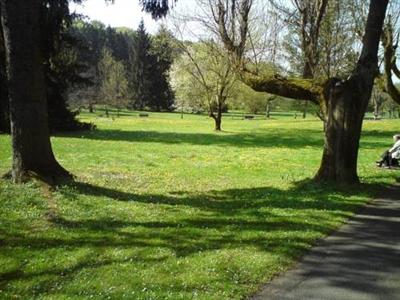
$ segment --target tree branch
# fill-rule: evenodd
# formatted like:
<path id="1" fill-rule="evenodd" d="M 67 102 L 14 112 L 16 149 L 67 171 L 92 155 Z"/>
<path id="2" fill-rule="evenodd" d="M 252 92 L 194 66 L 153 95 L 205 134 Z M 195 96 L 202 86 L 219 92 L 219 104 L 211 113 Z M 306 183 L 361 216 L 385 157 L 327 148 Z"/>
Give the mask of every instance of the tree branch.
<path id="1" fill-rule="evenodd" d="M 396 49 L 393 43 L 393 30 L 391 22 L 390 23 L 390 19 L 384 31 L 382 38 L 384 49 L 384 63 L 385 71 L 384 69 L 385 77 L 385 90 L 392 98 L 396 103 L 400 104 L 400 90 L 394 85 L 392 77 L 392 71 L 395 71 L 396 76 L 400 75 L 396 63 L 396 58 L 395 53 Z"/>
<path id="2" fill-rule="evenodd" d="M 242 71 L 240 74 L 240 79 L 254 90 L 260 92 L 264 92 L 283 97 L 299 100 L 309 100 L 316 104 L 320 104 L 323 98 L 323 84 L 313 79 L 306 79 L 285 77 L 275 73 L 259 75 L 246 71 Z"/>

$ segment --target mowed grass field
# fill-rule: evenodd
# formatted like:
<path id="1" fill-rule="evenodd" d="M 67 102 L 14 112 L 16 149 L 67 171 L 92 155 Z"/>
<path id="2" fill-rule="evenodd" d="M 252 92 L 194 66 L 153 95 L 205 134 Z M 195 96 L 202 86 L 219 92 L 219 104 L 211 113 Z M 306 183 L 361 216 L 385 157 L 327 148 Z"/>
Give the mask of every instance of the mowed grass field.
<path id="1" fill-rule="evenodd" d="M 181 119 L 179 114 L 151 113 L 148 118 L 139 118 L 136 113 L 125 112 L 120 119 L 104 118 L 99 114 L 81 114 L 81 120 L 94 122 L 98 127 L 95 131 L 61 135 L 52 138 L 54 150 L 59 161 L 76 176 L 76 182 L 50 191 L 35 182 L 17 186 L 0 179 L 0 299 L 242 299 L 254 294 L 261 285 L 288 268 L 319 239 L 335 229 L 362 204 L 370 200 L 379 187 L 394 183 L 400 172 L 377 169 L 373 163 L 385 148 L 391 146 L 391 136 L 399 131 L 400 120 L 365 121 L 358 170 L 364 185 L 357 187 L 337 187 L 313 184 L 309 180 L 317 170 L 322 152 L 323 139 L 321 122 L 311 118 L 307 120 L 279 117 L 269 120 L 243 120 L 227 116 L 223 121 L 224 132 L 214 133 L 212 120 L 204 116 L 186 115 Z M 9 170 L 11 159 L 10 138 L 0 134 L 0 173 Z"/>

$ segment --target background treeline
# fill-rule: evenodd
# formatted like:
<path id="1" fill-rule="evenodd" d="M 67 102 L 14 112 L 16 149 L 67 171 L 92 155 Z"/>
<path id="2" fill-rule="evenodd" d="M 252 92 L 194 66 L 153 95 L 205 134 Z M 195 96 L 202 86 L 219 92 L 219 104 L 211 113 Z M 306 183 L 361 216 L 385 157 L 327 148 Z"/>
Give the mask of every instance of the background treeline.
<path id="1" fill-rule="evenodd" d="M 237 80 L 220 45 L 211 40 L 205 40 L 196 42 L 179 40 L 165 27 L 161 26 L 155 35 L 147 34 L 143 21 L 136 30 L 125 28 L 110 28 L 97 21 L 88 22 L 80 17 L 70 13 L 67 1 L 43 0 L 41 23 L 41 29 L 46 38 L 42 42 L 47 90 L 49 126 L 52 131 L 65 131 L 89 129 L 94 125 L 80 122 L 76 118 L 77 113 L 81 107 L 92 111 L 97 107 L 104 108 L 107 115 L 110 107 L 114 109 L 132 109 L 156 111 L 167 111 L 176 110 L 188 112 L 205 113 L 220 121 L 220 113 L 234 110 L 255 114 L 260 113 L 268 115 L 272 111 L 286 111 L 299 112 L 298 116 L 306 117 L 307 113 L 318 114 L 318 109 L 307 102 L 300 102 L 256 92 Z M 343 25 L 332 10 L 328 14 L 322 36 L 323 54 L 334 47 L 348 49 L 346 58 L 338 55 L 320 61 L 321 68 L 317 68 L 316 76 L 340 75 L 345 72 L 355 58 L 353 46 L 355 38 L 336 38 L 332 41 L 332 24 L 336 24 L 334 32 L 336 37 L 343 33 Z M 269 24 L 272 47 L 269 54 L 274 60 L 267 68 L 289 68 L 288 74 L 300 75 L 305 62 L 299 59 L 300 45 L 296 34 L 287 34 L 298 29 L 289 23 L 287 33 L 282 38 L 278 34 L 280 26 Z M 4 40 L 0 29 L 0 132 L 9 132 L 10 128 L 7 84 L 6 80 Z M 368 110 L 376 117 L 399 117 L 399 106 L 377 86 L 374 90 Z"/>
<path id="2" fill-rule="evenodd" d="M 71 58 L 71 54 L 81 46 L 70 31 L 75 16 L 69 12 L 68 4 L 67 0 L 56 1 L 52 0 L 43 0 L 41 9 L 40 28 L 44 37 L 41 42 L 41 46 L 43 50 L 43 66 L 45 75 L 49 120 L 49 126 L 52 131 L 64 131 L 88 129 L 94 127 L 90 124 L 79 122 L 75 118 L 77 113 L 68 109 L 67 104 L 67 96 L 66 92 L 69 86 L 73 84 L 74 86 L 91 84 L 88 79 L 79 75 L 85 70 L 86 66 L 80 62 Z M 0 22 L 0 128 L 0 132 L 10 132 L 10 126 L 8 98 L 8 86 L 6 74 L 5 47 L 2 26 Z"/>
<path id="3" fill-rule="evenodd" d="M 68 1 L 44 1 L 42 6 L 41 29 L 46 38 L 42 41 L 45 57 L 43 57 L 46 78 L 49 125 L 51 131 L 67 131 L 91 129 L 94 125 L 77 121 L 76 116 L 79 110 L 83 106 L 93 110 L 95 104 L 109 107 L 162 111 L 171 111 L 174 107 L 174 94 L 169 83 L 169 70 L 176 52 L 173 47 L 173 36 L 165 27 L 161 27 L 156 35 L 150 36 L 146 31 L 142 21 L 137 31 L 125 28 L 110 28 L 97 21 L 87 22 L 80 17 L 70 13 L 68 6 Z M 5 48 L 2 27 L 0 29 L 0 132 L 10 132 L 10 127 L 8 97 L 5 62 Z"/>
<path id="4" fill-rule="evenodd" d="M 171 111 L 174 107 L 174 93 L 169 82 L 169 71 L 176 55 L 174 48 L 174 39 L 172 34 L 162 25 L 156 35 L 152 36 L 147 33 L 143 21 L 136 31 L 126 28 L 116 28 L 106 27 L 102 23 L 95 21 L 89 23 L 79 20 L 74 23 L 71 29 L 71 33 L 84 47 L 76 48 L 75 59 L 86 64 L 86 70 L 82 75 L 91 80 L 92 85 L 80 87 L 71 86 L 69 90 L 70 104 L 75 107 L 88 107 L 91 112 L 95 104 L 104 106 L 107 114 L 109 106 L 120 109 L 124 108 L 157 111 Z"/>

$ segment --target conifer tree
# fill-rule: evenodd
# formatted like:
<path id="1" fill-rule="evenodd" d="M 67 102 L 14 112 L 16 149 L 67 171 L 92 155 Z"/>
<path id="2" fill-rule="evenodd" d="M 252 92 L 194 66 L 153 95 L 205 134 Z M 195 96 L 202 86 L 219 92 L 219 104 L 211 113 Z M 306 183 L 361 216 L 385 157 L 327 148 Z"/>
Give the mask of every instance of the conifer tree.
<path id="1" fill-rule="evenodd" d="M 152 91 L 152 67 L 156 62 L 153 55 L 151 55 L 151 42 L 150 37 L 146 31 L 143 20 L 140 23 L 136 33 L 136 37 L 131 46 L 130 61 L 130 80 L 132 99 L 130 106 L 139 109 L 144 109 L 149 106 L 149 104 L 153 102 L 151 98 L 152 96 L 151 89 Z"/>

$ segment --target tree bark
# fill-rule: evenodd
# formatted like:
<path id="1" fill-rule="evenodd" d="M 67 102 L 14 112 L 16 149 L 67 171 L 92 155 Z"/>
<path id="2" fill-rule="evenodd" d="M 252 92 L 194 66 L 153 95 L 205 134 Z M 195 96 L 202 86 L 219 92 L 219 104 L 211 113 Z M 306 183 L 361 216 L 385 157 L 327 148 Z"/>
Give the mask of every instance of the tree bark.
<path id="1" fill-rule="evenodd" d="M 306 119 L 308 107 L 308 101 L 305 101 L 303 109 L 303 113 L 302 115 L 303 119 Z"/>
<path id="2" fill-rule="evenodd" d="M 325 134 L 325 142 L 321 164 L 320 168 L 315 177 L 316 180 L 331 181 L 342 183 L 355 183 L 360 182 L 357 173 L 357 163 L 359 143 L 364 115 L 371 95 L 375 78 L 378 74 L 378 59 L 377 54 L 388 2 L 387 0 L 371 0 L 364 38 L 362 51 L 359 60 L 353 73 L 347 80 L 332 79 L 327 82 L 324 93 L 327 109 L 327 118 Z"/>
<path id="3" fill-rule="evenodd" d="M 222 129 L 222 125 L 221 127 L 222 121 L 222 108 L 219 107 L 219 104 L 218 107 L 216 114 L 212 112 L 210 115 L 213 119 L 215 123 L 214 131 L 221 131 Z"/>
<path id="4" fill-rule="evenodd" d="M 3 34 L 2 26 L 0 21 L 0 132 L 9 133 L 10 131 L 9 109 L 7 85 L 7 77 L 5 69 L 5 52 Z M 0 12 L 1 10 L 1 3 L 0 5 Z"/>
<path id="5" fill-rule="evenodd" d="M 215 131 L 221 131 L 222 129 L 221 125 L 222 123 L 222 116 L 223 108 L 227 98 L 223 93 L 225 89 L 226 88 L 221 88 L 220 92 L 215 96 L 216 100 L 216 112 L 215 114 L 213 105 L 210 105 L 210 117 L 214 119 L 215 123 Z"/>
<path id="6" fill-rule="evenodd" d="M 266 109 L 266 118 L 270 119 L 268 118 L 270 118 L 270 113 L 271 107 L 270 109 L 270 104 L 268 101 Z"/>
<path id="7" fill-rule="evenodd" d="M 360 96 L 363 91 L 357 89 L 357 85 L 361 82 L 357 78 L 344 82 L 337 80 L 331 80 L 327 87 L 327 111 L 325 127 L 325 140 L 321 164 L 318 172 L 315 177 L 316 180 L 327 181 L 331 181 L 343 183 L 356 183 L 359 181 L 357 173 L 357 162 L 359 142 L 364 114 L 366 107 L 367 101 L 360 99 L 368 99 L 367 91 L 364 96 Z"/>
<path id="8" fill-rule="evenodd" d="M 221 116 L 217 113 L 217 115 L 215 119 L 214 117 L 215 123 L 215 131 L 220 131 L 222 130 L 221 126 L 222 120 Z"/>
<path id="9" fill-rule="evenodd" d="M 373 116 L 374 114 L 374 120 L 377 120 L 379 117 L 379 106 L 377 102 L 375 102 L 374 105 L 374 111 Z"/>
<path id="10" fill-rule="evenodd" d="M 384 31 L 383 38 L 382 38 L 384 49 L 384 57 L 385 89 L 387 93 L 388 93 L 397 104 L 400 104 L 400 91 L 395 85 L 392 78 L 392 70 L 396 76 L 400 79 L 400 72 L 397 66 L 396 61 L 396 49 L 397 45 L 394 45 L 393 34 L 393 30 L 390 18 L 389 21 Z"/>
<path id="11" fill-rule="evenodd" d="M 88 104 L 89 113 L 93 113 L 94 112 L 93 105 L 92 101 L 90 99 L 89 102 L 89 106 Z"/>
<path id="12" fill-rule="evenodd" d="M 46 88 L 44 72 L 44 59 L 41 46 L 42 39 L 40 30 L 41 0 L 16 1 L 12 0 L 1 0 L 1 20 L 3 28 L 6 52 L 8 81 L 10 105 L 11 133 L 13 154 L 12 171 L 12 180 L 17 183 L 27 180 L 34 174 L 50 183 L 55 183 L 62 179 L 71 178 L 70 174 L 58 163 L 54 156 L 51 145 L 48 126 Z"/>

